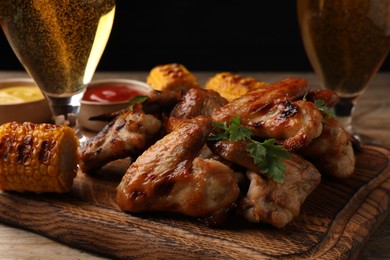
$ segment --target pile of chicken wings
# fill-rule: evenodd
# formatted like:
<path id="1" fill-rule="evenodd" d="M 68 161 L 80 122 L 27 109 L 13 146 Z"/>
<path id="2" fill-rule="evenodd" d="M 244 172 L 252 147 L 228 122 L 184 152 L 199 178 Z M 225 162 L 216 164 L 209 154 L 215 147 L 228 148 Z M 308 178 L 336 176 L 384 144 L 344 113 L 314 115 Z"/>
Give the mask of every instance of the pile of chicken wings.
<path id="1" fill-rule="evenodd" d="M 151 92 L 145 102 L 136 104 L 127 109 L 111 115 L 110 121 L 102 131 L 88 141 L 81 149 L 83 171 L 92 175 L 107 163 L 117 159 L 131 157 L 132 161 L 117 188 L 117 202 L 121 210 L 128 212 L 171 212 L 205 220 L 209 223 L 217 224 L 231 216 L 239 217 L 254 223 L 268 223 L 278 228 L 284 227 L 299 215 L 300 209 L 305 200 L 319 184 L 323 175 L 343 179 L 353 175 L 355 164 L 355 154 L 348 134 L 331 115 L 324 114 L 315 104 L 314 100 L 322 100 L 327 107 L 333 107 L 339 100 L 335 92 L 324 90 L 311 90 L 307 81 L 300 78 L 288 78 L 271 84 L 266 87 L 252 91 L 229 102 L 216 92 L 205 88 L 194 88 L 175 90 L 155 90 Z M 214 122 L 229 123 L 232 117 L 239 117 L 242 125 L 250 129 L 255 139 L 263 140 L 272 138 L 290 154 L 290 159 L 281 159 L 285 166 L 283 182 L 276 181 L 261 172 L 253 157 L 246 149 L 247 145 L 246 141 L 210 140 L 209 137 L 215 130 Z"/>

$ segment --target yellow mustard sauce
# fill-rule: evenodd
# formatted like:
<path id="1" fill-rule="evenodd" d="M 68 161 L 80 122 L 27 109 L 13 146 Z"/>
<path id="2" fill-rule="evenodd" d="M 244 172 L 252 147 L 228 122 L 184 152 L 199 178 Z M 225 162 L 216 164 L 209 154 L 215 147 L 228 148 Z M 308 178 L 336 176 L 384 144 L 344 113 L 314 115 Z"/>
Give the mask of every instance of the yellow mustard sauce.
<path id="1" fill-rule="evenodd" d="M 8 87 L 0 89 L 0 104 L 15 104 L 40 100 L 44 98 L 44 97 L 39 88 L 34 86 L 30 87 L 26 86 L 15 86 L 11 87 Z"/>

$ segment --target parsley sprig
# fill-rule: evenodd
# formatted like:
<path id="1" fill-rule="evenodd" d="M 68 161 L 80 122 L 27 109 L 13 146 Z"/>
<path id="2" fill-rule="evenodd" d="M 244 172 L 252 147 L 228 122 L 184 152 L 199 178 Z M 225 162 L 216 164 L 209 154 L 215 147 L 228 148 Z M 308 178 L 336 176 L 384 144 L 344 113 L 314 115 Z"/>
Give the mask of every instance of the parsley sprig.
<path id="1" fill-rule="evenodd" d="M 325 115 L 329 117 L 335 117 L 334 113 L 333 112 L 330 107 L 327 106 L 325 101 L 321 99 L 315 99 L 313 103 L 317 108 L 317 109 Z M 308 93 L 305 93 L 305 94 L 302 99 L 306 101 L 307 100 L 306 97 Z M 324 117 L 323 120 L 324 124 L 326 121 L 326 120 Z"/>
<path id="2" fill-rule="evenodd" d="M 252 133 L 251 129 L 241 125 L 240 118 L 238 116 L 230 118 L 229 125 L 225 122 L 212 122 L 216 126 L 224 131 L 215 133 L 209 137 L 209 140 L 214 141 L 224 139 L 228 139 L 233 142 L 241 140 L 246 141 L 250 141 L 246 149 L 254 159 L 254 163 L 259 167 L 260 172 L 267 175 L 272 178 L 277 182 L 283 182 L 284 177 L 285 165 L 280 159 L 290 159 L 289 153 L 281 146 L 275 144 L 276 140 L 274 139 L 267 139 L 262 142 L 252 139 Z"/>
<path id="3" fill-rule="evenodd" d="M 325 101 L 321 99 L 317 99 L 313 101 L 315 102 L 314 103 L 319 111 L 326 115 L 330 117 L 334 117 L 334 114 L 332 110 L 327 106 L 326 105 Z"/>
<path id="4" fill-rule="evenodd" d="M 148 96 L 135 96 L 134 98 L 130 100 L 128 106 L 128 110 L 133 110 L 133 108 L 135 105 L 144 103 L 148 98 Z"/>

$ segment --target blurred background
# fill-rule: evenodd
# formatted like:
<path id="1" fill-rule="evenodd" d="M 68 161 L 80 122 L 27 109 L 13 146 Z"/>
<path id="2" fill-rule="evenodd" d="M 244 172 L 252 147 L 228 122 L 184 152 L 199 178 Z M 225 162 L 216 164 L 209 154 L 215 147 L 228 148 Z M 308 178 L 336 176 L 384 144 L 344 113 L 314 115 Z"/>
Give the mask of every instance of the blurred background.
<path id="1" fill-rule="evenodd" d="M 113 29 L 109 41 L 98 68 L 101 71 L 136 71 L 149 70 L 156 65 L 175 62 L 184 64 L 189 70 L 196 71 L 208 70 L 221 71 L 310 71 L 311 67 L 304 51 L 298 28 L 295 5 L 295 1 L 276 0 L 270 1 L 230 0 L 197 0 L 143 1 L 117 0 L 117 11 Z M 0 70 L 23 70 L 2 33 L 0 37 Z M 388 57 L 381 69 L 383 71 L 390 71 L 390 58 Z"/>

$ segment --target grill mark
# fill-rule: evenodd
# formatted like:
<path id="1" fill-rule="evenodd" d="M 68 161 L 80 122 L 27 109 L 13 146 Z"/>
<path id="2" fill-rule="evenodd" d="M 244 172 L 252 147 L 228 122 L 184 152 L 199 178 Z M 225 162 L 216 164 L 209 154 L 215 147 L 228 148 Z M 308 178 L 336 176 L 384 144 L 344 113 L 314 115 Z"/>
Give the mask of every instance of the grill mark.
<path id="1" fill-rule="evenodd" d="M 280 120 L 285 120 L 285 119 L 295 115 L 298 111 L 297 106 L 289 101 L 284 101 L 283 104 L 284 108 L 281 113 L 279 119 Z"/>
<path id="2" fill-rule="evenodd" d="M 33 140 L 31 135 L 26 135 L 23 140 L 21 144 L 18 145 L 17 150 L 17 163 L 21 163 L 25 165 L 27 165 L 29 164 L 31 160 L 31 156 L 32 144 Z"/>

